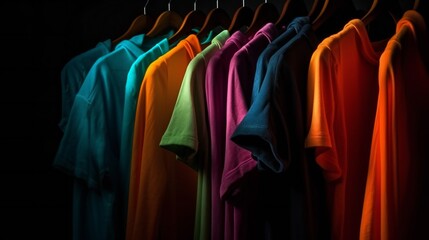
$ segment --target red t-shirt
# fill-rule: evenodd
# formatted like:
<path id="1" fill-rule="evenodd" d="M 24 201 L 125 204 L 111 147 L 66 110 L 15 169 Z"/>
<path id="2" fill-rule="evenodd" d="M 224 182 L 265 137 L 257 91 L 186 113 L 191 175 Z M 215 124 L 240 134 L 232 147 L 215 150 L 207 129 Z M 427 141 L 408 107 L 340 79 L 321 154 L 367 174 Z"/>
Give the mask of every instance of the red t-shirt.
<path id="1" fill-rule="evenodd" d="M 333 240 L 346 240 L 358 239 L 360 222 L 367 175 L 373 126 L 376 110 L 378 91 L 378 73 L 379 57 L 384 46 L 385 42 L 379 44 L 371 43 L 364 24 L 360 19 L 353 19 L 347 23 L 341 31 L 323 40 L 313 54 L 310 63 L 308 77 L 308 108 L 309 130 L 306 140 L 306 147 L 315 149 L 317 163 L 322 167 L 327 183 L 327 196 L 328 208 L 331 214 L 331 231 Z"/>
<path id="2" fill-rule="evenodd" d="M 391 38 L 380 59 L 379 78 L 379 94 L 371 152 L 371 156 L 365 195 L 360 233 L 360 239 L 376 240 L 413 239 L 426 239 L 429 222 L 429 177 L 427 177 L 429 168 L 429 153 L 427 149 L 429 145 L 429 74 L 424 58 L 429 56 L 429 52 L 421 47 L 428 44 L 424 19 L 418 12 L 409 9 L 397 23 L 396 34 Z"/>

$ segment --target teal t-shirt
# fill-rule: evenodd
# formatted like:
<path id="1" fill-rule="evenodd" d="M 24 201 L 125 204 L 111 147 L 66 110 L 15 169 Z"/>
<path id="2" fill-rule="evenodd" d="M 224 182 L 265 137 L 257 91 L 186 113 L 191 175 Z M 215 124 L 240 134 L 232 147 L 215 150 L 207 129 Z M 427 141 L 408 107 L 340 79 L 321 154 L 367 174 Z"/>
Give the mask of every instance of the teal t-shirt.
<path id="1" fill-rule="evenodd" d="M 68 118 L 74 99 L 82 84 L 87 74 L 97 59 L 111 52 L 111 40 L 109 39 L 98 43 L 95 47 L 88 50 L 74 57 L 65 64 L 61 71 L 61 95 L 62 99 L 61 112 L 61 119 L 59 123 L 59 127 L 63 132 L 67 124 Z"/>
<path id="2" fill-rule="evenodd" d="M 127 211 L 129 183 L 133 141 L 134 127 L 137 103 L 139 95 L 141 83 L 142 83 L 146 70 L 152 62 L 169 51 L 168 39 L 164 38 L 149 50 L 137 58 L 137 59 L 132 65 L 128 73 L 125 88 L 125 94 L 123 114 L 121 133 L 120 158 L 120 184 L 122 185 L 121 190 L 123 193 L 121 195 L 125 210 L 124 213 L 125 220 Z"/>
<path id="3" fill-rule="evenodd" d="M 120 141 L 124 103 L 125 87 L 129 70 L 132 65 L 138 58 L 166 36 L 155 38 L 145 38 L 144 33 L 119 43 L 115 50 L 98 59 L 92 66 L 74 100 L 66 127 L 53 163 L 53 166 L 71 175 L 76 179 L 74 195 L 74 210 L 73 217 L 81 217 L 73 220 L 74 239 L 89 239 L 93 240 L 124 239 L 126 222 L 121 211 L 124 211 L 119 195 L 124 193 L 120 178 Z"/>

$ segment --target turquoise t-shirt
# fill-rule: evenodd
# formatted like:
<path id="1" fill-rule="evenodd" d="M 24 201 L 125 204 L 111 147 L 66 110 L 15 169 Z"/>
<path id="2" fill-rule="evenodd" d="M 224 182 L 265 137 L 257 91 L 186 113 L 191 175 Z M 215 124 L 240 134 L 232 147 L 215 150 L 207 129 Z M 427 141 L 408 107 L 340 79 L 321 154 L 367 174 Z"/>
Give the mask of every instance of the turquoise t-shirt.
<path id="1" fill-rule="evenodd" d="M 125 220 L 127 211 L 129 183 L 133 141 L 134 126 L 138 96 L 139 96 L 140 88 L 142 82 L 147 68 L 152 62 L 169 51 L 168 39 L 164 38 L 149 50 L 137 58 L 137 59 L 132 65 L 128 73 L 125 88 L 125 94 L 123 114 L 121 133 L 120 158 L 120 181 L 122 194 L 121 195 L 125 210 L 124 214 Z"/>
<path id="2" fill-rule="evenodd" d="M 155 38 L 145 38 L 144 33 L 119 43 L 114 51 L 98 59 L 91 68 L 76 96 L 70 112 L 68 123 L 66 127 L 53 163 L 53 166 L 75 177 L 76 181 L 74 195 L 74 216 L 82 219 L 73 219 L 74 239 L 97 239 L 104 240 L 125 238 L 125 230 L 126 220 L 123 213 L 124 209 L 119 195 L 124 193 L 120 178 L 120 140 L 122 128 L 125 88 L 128 73 L 133 63 L 144 53 L 166 36 Z"/>

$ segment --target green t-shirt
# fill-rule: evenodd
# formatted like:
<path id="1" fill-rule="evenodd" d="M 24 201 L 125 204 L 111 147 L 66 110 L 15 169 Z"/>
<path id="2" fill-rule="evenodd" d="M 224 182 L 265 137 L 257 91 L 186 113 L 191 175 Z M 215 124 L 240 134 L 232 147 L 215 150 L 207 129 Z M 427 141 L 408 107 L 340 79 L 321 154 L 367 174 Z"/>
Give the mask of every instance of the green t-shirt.
<path id="1" fill-rule="evenodd" d="M 194 239 L 210 239 L 210 213 L 211 209 L 210 204 L 211 201 L 209 157 L 209 136 L 206 116 L 205 97 L 205 73 L 208 61 L 223 45 L 230 35 L 228 30 L 223 30 L 212 39 L 209 45 L 192 59 L 187 68 L 173 112 L 168 126 L 160 142 L 160 146 L 175 153 L 178 160 L 182 161 L 194 169 L 198 170 L 198 182 L 196 212 Z"/>

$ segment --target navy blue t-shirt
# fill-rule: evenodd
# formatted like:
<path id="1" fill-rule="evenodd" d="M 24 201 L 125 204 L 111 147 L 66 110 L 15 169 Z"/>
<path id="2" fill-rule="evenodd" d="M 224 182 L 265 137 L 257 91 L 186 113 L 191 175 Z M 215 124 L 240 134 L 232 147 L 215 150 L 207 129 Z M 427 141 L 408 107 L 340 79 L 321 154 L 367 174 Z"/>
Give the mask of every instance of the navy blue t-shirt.
<path id="1" fill-rule="evenodd" d="M 251 151 L 254 158 L 258 163 L 258 167 L 261 171 L 261 184 L 263 185 L 260 204 L 266 209 L 264 218 L 267 239 L 329 239 L 329 228 L 326 224 L 328 220 L 324 194 L 323 176 L 320 168 L 315 164 L 314 157 L 305 147 L 304 143 L 307 126 L 306 122 L 307 80 L 308 68 L 311 57 L 319 42 L 312 29 L 309 19 L 305 17 L 294 23 L 300 31 L 276 51 L 271 57 L 266 65 L 266 72 L 259 86 L 254 84 L 252 104 L 247 114 L 238 126 L 231 137 L 233 141 L 242 147 Z"/>
<path id="2" fill-rule="evenodd" d="M 285 45 L 294 37 L 300 32 L 302 27 L 309 21 L 307 17 L 297 17 L 288 25 L 286 30 L 267 46 L 258 58 L 256 68 L 252 93 L 252 103 L 254 102 L 256 97 L 259 92 L 261 86 L 267 70 L 269 60 L 279 49 Z"/>

